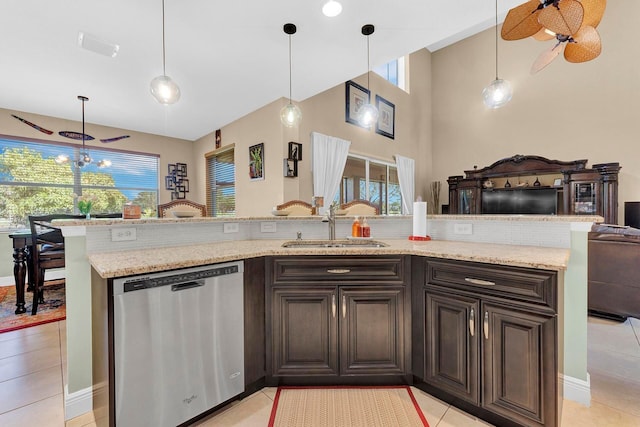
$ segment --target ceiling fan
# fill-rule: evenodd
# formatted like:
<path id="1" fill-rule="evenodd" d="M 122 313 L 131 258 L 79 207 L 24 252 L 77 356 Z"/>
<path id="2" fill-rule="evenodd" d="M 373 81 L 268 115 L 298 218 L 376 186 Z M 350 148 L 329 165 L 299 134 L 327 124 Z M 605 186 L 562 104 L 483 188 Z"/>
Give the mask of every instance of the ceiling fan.
<path id="1" fill-rule="evenodd" d="M 503 24 L 501 35 L 504 40 L 519 40 L 530 36 L 537 40 L 542 41 L 555 39 L 556 43 L 541 54 L 532 65 L 531 73 L 534 74 L 544 68 L 563 52 L 566 60 L 573 63 L 579 63 L 593 60 L 601 54 L 601 40 L 596 28 L 600 22 L 606 6 L 606 0 L 530 0 L 509 11 Z"/>

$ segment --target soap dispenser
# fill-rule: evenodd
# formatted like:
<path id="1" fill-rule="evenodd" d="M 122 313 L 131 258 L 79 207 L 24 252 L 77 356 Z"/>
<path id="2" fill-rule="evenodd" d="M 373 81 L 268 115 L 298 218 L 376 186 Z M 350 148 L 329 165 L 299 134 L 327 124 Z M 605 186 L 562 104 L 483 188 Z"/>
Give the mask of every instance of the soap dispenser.
<path id="1" fill-rule="evenodd" d="M 362 229 L 359 221 L 359 217 L 357 216 L 356 216 L 352 224 L 352 237 L 361 237 L 362 235 Z"/>
<path id="2" fill-rule="evenodd" d="M 370 227 L 366 219 L 366 217 L 364 217 L 361 225 L 362 233 L 362 237 L 369 238 L 370 236 Z"/>

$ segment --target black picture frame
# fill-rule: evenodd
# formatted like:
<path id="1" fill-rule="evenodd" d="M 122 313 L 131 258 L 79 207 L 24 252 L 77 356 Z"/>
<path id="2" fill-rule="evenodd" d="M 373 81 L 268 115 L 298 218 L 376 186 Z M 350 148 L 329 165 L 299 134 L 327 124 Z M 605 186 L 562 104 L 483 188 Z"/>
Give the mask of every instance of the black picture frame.
<path id="1" fill-rule="evenodd" d="M 288 145 L 288 159 L 291 160 L 301 161 L 302 159 L 302 145 L 301 143 L 289 142 Z"/>
<path id="2" fill-rule="evenodd" d="M 378 120 L 376 123 L 376 133 L 387 137 L 394 140 L 395 134 L 395 105 L 377 94 L 376 96 L 376 107 L 379 113 Z"/>
<path id="3" fill-rule="evenodd" d="M 173 175 L 169 175 L 165 177 L 165 182 L 166 190 L 174 190 L 175 188 L 175 180 Z"/>
<path id="4" fill-rule="evenodd" d="M 176 172 L 176 176 L 179 177 L 186 177 L 187 175 L 187 164 L 183 163 L 177 163 L 175 164 Z"/>
<path id="5" fill-rule="evenodd" d="M 264 180 L 264 143 L 259 143 L 249 147 L 249 175 L 251 181 Z"/>
<path id="6" fill-rule="evenodd" d="M 286 177 L 292 178 L 298 176 L 298 161 L 294 159 L 283 159 L 283 176 Z"/>
<path id="7" fill-rule="evenodd" d="M 359 109 L 370 102 L 370 91 L 362 86 L 350 80 L 345 83 L 345 121 L 363 128 L 368 129 L 371 127 L 367 126 L 363 126 L 357 119 L 357 114 Z"/>

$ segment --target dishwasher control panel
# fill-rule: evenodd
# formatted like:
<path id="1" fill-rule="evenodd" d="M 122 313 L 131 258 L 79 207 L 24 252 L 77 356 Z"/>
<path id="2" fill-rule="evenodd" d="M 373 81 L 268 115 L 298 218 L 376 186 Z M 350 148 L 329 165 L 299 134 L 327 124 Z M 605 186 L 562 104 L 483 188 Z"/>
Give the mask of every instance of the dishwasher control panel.
<path id="1" fill-rule="evenodd" d="M 222 267 L 205 269 L 198 271 L 182 272 L 178 274 L 170 275 L 164 275 L 157 277 L 148 276 L 133 278 L 125 281 L 123 289 L 124 293 L 135 291 L 188 282 L 192 282 L 204 279 L 234 274 L 239 272 L 239 266 L 236 264 Z"/>

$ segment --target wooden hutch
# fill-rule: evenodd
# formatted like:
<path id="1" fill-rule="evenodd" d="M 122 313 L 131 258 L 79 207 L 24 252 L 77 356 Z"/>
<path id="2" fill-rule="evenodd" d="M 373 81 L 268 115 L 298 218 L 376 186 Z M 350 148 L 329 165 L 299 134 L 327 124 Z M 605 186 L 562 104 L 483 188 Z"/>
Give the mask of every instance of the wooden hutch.
<path id="1" fill-rule="evenodd" d="M 516 155 L 498 161 L 487 167 L 465 171 L 465 176 L 451 176 L 447 179 L 449 186 L 449 214 L 458 214 L 511 213 L 509 214 L 541 213 L 563 215 L 599 215 L 604 217 L 606 223 L 617 224 L 618 210 L 618 175 L 620 168 L 619 163 L 594 164 L 591 168 L 586 168 L 587 160 L 561 161 L 530 155 Z M 546 206 L 547 212 L 536 211 Z M 498 200 L 495 204 L 489 205 L 490 200 Z M 551 205 L 548 200 L 554 197 L 555 201 Z M 522 200 L 526 200 L 526 204 L 519 205 Z"/>

